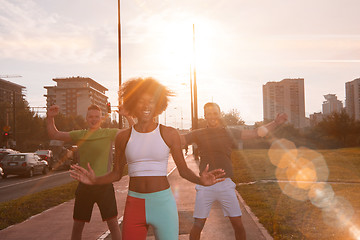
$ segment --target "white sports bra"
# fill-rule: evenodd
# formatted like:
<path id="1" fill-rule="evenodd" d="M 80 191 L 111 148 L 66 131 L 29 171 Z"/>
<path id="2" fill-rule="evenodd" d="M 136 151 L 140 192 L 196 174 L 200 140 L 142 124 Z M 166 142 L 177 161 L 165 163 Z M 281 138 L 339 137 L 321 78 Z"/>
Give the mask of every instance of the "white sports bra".
<path id="1" fill-rule="evenodd" d="M 164 141 L 160 133 L 160 123 L 152 132 L 147 133 L 143 133 L 137 132 L 132 126 L 130 137 L 128 141 L 125 149 L 125 153 L 128 165 L 128 173 L 130 177 L 143 176 L 167 176 L 167 171 L 168 159 L 170 150 Z"/>

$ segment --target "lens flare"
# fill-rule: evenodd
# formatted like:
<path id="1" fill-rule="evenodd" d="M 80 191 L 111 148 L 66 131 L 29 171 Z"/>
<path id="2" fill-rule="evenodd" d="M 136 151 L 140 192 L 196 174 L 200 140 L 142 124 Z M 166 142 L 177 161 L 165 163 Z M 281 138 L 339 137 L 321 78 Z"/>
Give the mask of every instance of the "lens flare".
<path id="1" fill-rule="evenodd" d="M 335 196 L 335 194 L 332 188 L 329 184 L 325 183 L 321 183 L 317 184 L 313 184 L 308 194 L 309 199 L 313 205 L 319 208 L 329 208 L 331 205 Z"/>
<path id="2" fill-rule="evenodd" d="M 179 195 L 179 186 L 178 185 L 174 185 L 170 188 L 172 188 L 174 197 L 177 201 L 178 200 L 180 196 Z"/>
<path id="3" fill-rule="evenodd" d="M 317 180 L 316 172 L 314 168 L 310 168 L 306 167 L 299 170 L 297 176 L 296 174 L 296 179 L 297 185 L 299 188 L 306 189 L 306 190 L 312 188 L 310 187 L 314 184 L 313 182 Z"/>
<path id="4" fill-rule="evenodd" d="M 292 149 L 283 153 L 280 160 L 277 165 L 278 168 L 287 168 L 294 164 L 295 164 L 296 158 L 296 157 L 298 153 L 297 149 Z"/>
<path id="5" fill-rule="evenodd" d="M 279 165 L 282 158 L 284 157 L 284 161 L 285 163 L 281 163 L 286 165 L 286 163 L 296 159 L 297 157 L 297 151 L 296 147 L 294 143 L 288 140 L 284 139 L 278 139 L 273 142 L 270 147 L 268 154 L 270 160 L 273 165 L 277 166 Z"/>
<path id="6" fill-rule="evenodd" d="M 347 226 L 349 224 L 354 213 L 354 211 L 350 203 L 344 198 L 335 196 L 328 207 L 323 209 L 323 219 L 326 224 L 330 226 L 343 227 Z"/>
<path id="7" fill-rule="evenodd" d="M 352 234 L 355 240 L 360 240 L 360 229 L 354 225 L 352 223 L 351 226 L 349 228 L 350 233 Z"/>
<path id="8" fill-rule="evenodd" d="M 316 151 L 304 147 L 300 147 L 298 150 L 299 154 L 298 154 L 300 159 L 301 158 L 309 160 L 313 165 L 316 172 L 317 180 L 317 181 L 321 182 L 325 182 L 328 180 L 329 172 L 326 162 L 324 158 L 321 154 Z"/>
<path id="9" fill-rule="evenodd" d="M 275 173 L 278 184 L 284 194 L 294 199 L 301 201 L 309 200 L 313 205 L 322 210 L 323 221 L 328 225 L 332 227 L 346 227 L 356 240 L 360 240 L 360 229 L 354 225 L 351 221 L 354 214 L 354 210 L 350 203 L 343 197 L 336 196 L 330 184 L 327 183 L 329 175 L 329 170 L 323 155 L 316 151 L 303 147 L 297 148 L 293 142 L 285 139 L 277 139 L 271 145 L 268 154 L 271 163 L 277 167 Z"/>
<path id="10" fill-rule="evenodd" d="M 308 195 L 307 197 L 308 191 L 297 187 L 296 184 L 297 186 L 296 182 L 292 181 L 286 181 L 288 182 L 283 182 L 283 184 L 279 183 L 279 185 L 283 193 L 292 198 L 300 201 L 304 201 L 308 200 Z"/>

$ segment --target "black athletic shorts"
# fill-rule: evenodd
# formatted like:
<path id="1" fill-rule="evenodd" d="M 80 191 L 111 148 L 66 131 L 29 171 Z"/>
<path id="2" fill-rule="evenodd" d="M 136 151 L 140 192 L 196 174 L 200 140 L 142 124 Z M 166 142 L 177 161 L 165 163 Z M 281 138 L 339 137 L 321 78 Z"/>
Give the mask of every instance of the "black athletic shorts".
<path id="1" fill-rule="evenodd" d="M 105 221 L 118 216 L 117 208 L 113 184 L 99 185 L 88 185 L 79 183 L 75 195 L 75 202 L 73 216 L 74 220 L 89 222 L 91 218 L 94 203 L 97 203 L 102 217 L 102 220 Z"/>

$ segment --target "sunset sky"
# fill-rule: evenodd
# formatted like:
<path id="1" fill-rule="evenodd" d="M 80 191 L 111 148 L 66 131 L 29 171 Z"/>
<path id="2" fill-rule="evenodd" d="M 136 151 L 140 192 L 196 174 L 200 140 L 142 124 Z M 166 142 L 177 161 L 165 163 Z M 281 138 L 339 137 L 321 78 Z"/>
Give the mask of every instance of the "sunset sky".
<path id="1" fill-rule="evenodd" d="M 262 85 L 269 81 L 280 81 L 285 78 L 305 78 L 306 117 L 311 113 L 321 111 L 321 105 L 324 100 L 323 95 L 331 93 L 336 94 L 339 100 L 345 101 L 345 82 L 360 78 L 360 0 L 304 0 L 300 1 L 278 0 L 216 0 L 121 0 L 123 82 L 132 77 L 144 76 L 153 76 L 176 93 L 166 113 L 167 125 L 189 127 L 190 121 L 190 95 L 189 88 L 190 66 L 192 59 L 192 27 L 195 23 L 196 43 L 196 61 L 198 88 L 199 116 L 203 116 L 202 105 L 209 101 L 216 101 L 225 112 L 236 108 L 248 125 L 263 118 L 262 93 Z M 106 93 L 113 105 L 117 105 L 118 76 L 117 23 L 117 0 L 0 0 L 0 75 L 21 75 L 21 78 L 11 78 L 5 79 L 27 87 L 26 98 L 32 106 L 44 107 L 46 102 L 44 86 L 56 85 L 52 78 L 77 76 L 90 77 L 110 90 Z M 165 113 L 159 119 L 164 123 Z"/>

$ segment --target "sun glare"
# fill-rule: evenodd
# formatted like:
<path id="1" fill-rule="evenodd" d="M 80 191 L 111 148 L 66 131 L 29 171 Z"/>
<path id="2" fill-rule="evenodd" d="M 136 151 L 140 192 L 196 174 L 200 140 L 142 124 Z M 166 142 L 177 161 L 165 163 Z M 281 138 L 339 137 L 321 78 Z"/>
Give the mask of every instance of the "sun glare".
<path id="1" fill-rule="evenodd" d="M 270 161 L 277 167 L 275 173 L 279 186 L 283 193 L 290 197 L 300 201 L 304 201 L 308 200 L 315 206 L 321 209 L 324 223 L 332 227 L 341 228 L 345 228 L 357 239 L 359 239 L 359 229 L 352 221 L 355 211 L 348 200 L 340 196 L 336 195 L 331 185 L 328 181 L 329 171 L 325 160 L 321 153 L 315 151 L 304 147 L 296 148 L 294 144 L 290 141 L 285 139 L 278 139 L 271 144 L 268 154 Z M 280 160 L 274 160 L 275 158 Z"/>
<path id="2" fill-rule="evenodd" d="M 163 40 L 161 56 L 164 60 L 164 66 L 174 74 L 182 75 L 186 74 L 189 77 L 190 69 L 190 65 L 194 70 L 194 64 L 197 68 L 199 67 L 207 69 L 211 69 L 211 57 L 214 50 L 212 39 L 213 39 L 213 32 L 209 25 L 204 22 L 194 24 L 195 28 L 195 49 L 193 46 L 193 24 L 189 22 L 187 23 L 170 23 L 165 26 L 166 35 Z"/>

